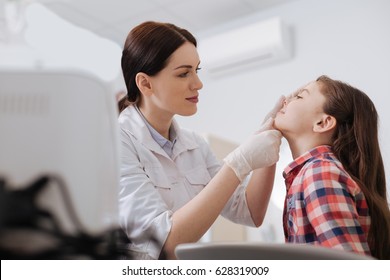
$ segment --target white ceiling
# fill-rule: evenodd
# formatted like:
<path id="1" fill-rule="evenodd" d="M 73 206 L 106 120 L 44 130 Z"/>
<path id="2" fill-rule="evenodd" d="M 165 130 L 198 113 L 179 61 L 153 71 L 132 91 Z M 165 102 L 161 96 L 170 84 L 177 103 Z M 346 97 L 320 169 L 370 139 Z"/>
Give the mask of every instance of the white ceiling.
<path id="1" fill-rule="evenodd" d="M 50 9 L 65 19 L 79 26 L 90 30 L 101 36 L 108 38 L 117 42 L 121 47 L 130 29 L 141 22 L 147 20 L 171 22 L 185 28 L 189 29 L 192 33 L 196 33 L 232 20 L 249 15 L 263 9 L 295 0 L 20 0 L 33 2 L 34 1 L 43 3 Z M 4 21 L 4 15 L 1 11 L 0 20 L 0 27 L 5 26 Z M 5 1 L 16 1 L 14 0 L 0 0 L 0 9 L 3 10 Z"/>

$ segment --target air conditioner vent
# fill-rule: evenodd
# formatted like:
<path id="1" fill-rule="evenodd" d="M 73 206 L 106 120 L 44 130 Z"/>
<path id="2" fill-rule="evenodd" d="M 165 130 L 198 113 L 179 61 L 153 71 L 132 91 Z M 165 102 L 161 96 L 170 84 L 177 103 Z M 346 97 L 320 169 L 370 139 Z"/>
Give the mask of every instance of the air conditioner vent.
<path id="1" fill-rule="evenodd" d="M 291 40 L 288 28 L 278 17 L 235 28 L 215 35 L 199 39 L 199 52 L 204 69 L 211 74 L 221 74 L 240 69 L 245 69 L 249 66 L 262 66 L 284 60 L 291 57 Z"/>

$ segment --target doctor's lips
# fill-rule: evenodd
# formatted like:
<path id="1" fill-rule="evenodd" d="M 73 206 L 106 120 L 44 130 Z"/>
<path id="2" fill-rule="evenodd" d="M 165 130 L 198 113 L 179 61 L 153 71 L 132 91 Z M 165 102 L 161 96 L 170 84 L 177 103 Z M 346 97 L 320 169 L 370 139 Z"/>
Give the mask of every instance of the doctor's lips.
<path id="1" fill-rule="evenodd" d="M 199 99 L 198 101 L 198 95 L 191 97 L 185 99 L 193 103 L 198 103 Z"/>

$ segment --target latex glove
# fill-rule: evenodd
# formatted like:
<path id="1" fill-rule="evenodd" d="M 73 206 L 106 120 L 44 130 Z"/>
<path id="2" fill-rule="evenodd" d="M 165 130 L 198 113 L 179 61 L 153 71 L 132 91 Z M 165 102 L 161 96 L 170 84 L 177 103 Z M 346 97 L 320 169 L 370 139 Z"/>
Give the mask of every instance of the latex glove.
<path id="1" fill-rule="evenodd" d="M 262 124 L 263 124 L 268 120 L 271 118 L 275 118 L 277 113 L 280 111 L 283 106 L 284 102 L 286 99 L 286 98 L 283 94 L 282 97 L 281 95 L 271 111 L 266 115 L 264 119 Z"/>
<path id="2" fill-rule="evenodd" d="M 275 119 L 271 117 L 266 120 L 265 120 L 261 126 L 255 133 L 256 134 L 260 133 L 267 130 L 273 130 L 274 128 L 273 126 L 274 120 Z"/>
<path id="3" fill-rule="evenodd" d="M 280 132 L 276 130 L 266 130 L 253 135 L 242 144 L 224 158 L 224 162 L 233 170 L 240 181 L 243 181 L 248 174 L 253 170 L 259 168 L 270 166 L 276 163 L 279 159 L 279 151 L 281 143 L 281 138 L 282 136 Z"/>

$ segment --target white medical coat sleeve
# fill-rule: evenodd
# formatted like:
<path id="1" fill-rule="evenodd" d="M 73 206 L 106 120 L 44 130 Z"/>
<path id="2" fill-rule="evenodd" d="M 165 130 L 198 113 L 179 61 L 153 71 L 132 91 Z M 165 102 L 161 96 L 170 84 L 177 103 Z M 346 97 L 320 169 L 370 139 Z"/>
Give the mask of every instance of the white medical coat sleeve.
<path id="1" fill-rule="evenodd" d="M 247 180 L 244 180 L 244 182 L 238 186 L 236 190 L 223 209 L 221 215 L 231 221 L 240 224 L 248 226 L 255 227 L 254 223 L 249 210 L 246 199 L 246 184 Z M 198 137 L 197 141 L 201 147 L 201 149 L 203 152 L 207 167 L 211 177 L 214 177 L 216 173 L 220 170 L 221 166 L 221 162 L 218 160 L 208 144 L 204 139 L 194 133 L 194 137 Z"/>

